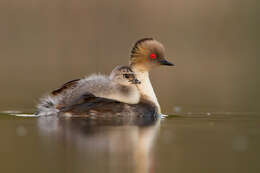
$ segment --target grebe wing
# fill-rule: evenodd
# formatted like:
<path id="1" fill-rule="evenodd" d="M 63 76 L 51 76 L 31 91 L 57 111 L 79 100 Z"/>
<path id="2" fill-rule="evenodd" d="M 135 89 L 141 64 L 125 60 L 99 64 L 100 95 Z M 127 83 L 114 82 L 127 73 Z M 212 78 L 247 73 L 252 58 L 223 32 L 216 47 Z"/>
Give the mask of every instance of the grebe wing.
<path id="1" fill-rule="evenodd" d="M 87 93 L 83 95 L 78 99 L 71 105 L 64 107 L 60 109 L 60 115 L 69 115 L 65 113 L 69 113 L 70 116 L 75 117 L 87 117 L 92 119 L 105 118 L 112 118 L 125 117 L 123 118 L 130 117 L 142 117 L 157 118 L 157 109 L 155 105 L 149 102 L 144 100 L 139 100 L 141 101 L 137 104 L 129 104 L 110 99 L 100 97 L 96 97 L 96 96 L 90 93 Z"/>
<path id="2" fill-rule="evenodd" d="M 52 95 L 56 95 L 60 94 L 68 89 L 70 89 L 76 87 L 77 84 L 79 80 L 82 80 L 80 79 L 75 79 L 73 80 L 72 80 L 68 82 L 67 82 L 64 84 L 59 88 L 51 92 Z"/>

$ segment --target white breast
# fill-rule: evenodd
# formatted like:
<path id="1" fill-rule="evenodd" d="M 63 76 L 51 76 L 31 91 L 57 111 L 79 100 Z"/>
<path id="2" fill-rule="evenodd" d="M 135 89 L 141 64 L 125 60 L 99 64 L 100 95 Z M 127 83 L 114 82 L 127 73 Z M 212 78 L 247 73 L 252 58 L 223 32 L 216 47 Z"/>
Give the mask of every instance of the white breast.
<path id="1" fill-rule="evenodd" d="M 146 98 L 155 103 L 155 104 L 158 108 L 158 113 L 161 113 L 161 111 L 159 103 L 155 94 L 151 83 L 149 77 L 149 72 L 145 71 L 140 71 L 136 69 L 133 69 L 133 70 L 135 73 L 138 80 L 141 81 L 141 84 L 138 84 L 137 86 L 142 96 L 143 94 Z"/>

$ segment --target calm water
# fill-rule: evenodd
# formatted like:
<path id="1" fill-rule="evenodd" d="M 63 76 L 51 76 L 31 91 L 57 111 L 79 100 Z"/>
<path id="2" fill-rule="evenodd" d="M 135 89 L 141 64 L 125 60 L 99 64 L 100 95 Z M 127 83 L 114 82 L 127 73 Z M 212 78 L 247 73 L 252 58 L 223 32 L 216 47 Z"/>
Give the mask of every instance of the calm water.
<path id="1" fill-rule="evenodd" d="M 18 172 L 24 173 L 33 172 L 45 173 L 48 172 L 61 173 L 65 172 L 69 173 L 88 172 L 138 172 L 143 173 L 148 172 L 165 173 L 169 172 L 186 173 L 194 172 L 203 173 L 215 172 L 242 173 L 246 172 L 255 173 L 260 171 L 259 159 L 260 149 L 260 114 L 252 112 L 245 113 L 241 112 L 218 112 L 199 113 L 189 112 L 176 115 L 171 115 L 166 118 L 157 121 L 147 120 L 139 125 L 123 125 L 126 123 L 120 121 L 92 122 L 82 119 L 61 119 L 54 117 L 19 117 L 5 113 L 0 114 L 0 133 L 1 137 L 0 148 L 0 154 L 1 172 L 11 173 Z"/>
<path id="2" fill-rule="evenodd" d="M 111 122 L 90 122 L 83 119 L 58 119 L 54 117 L 18 117 L 6 112 L 0 114 L 0 173 L 92 173 L 100 172 L 119 173 L 123 172 L 158 173 L 260 173 L 260 139 L 259 78 L 260 70 L 258 61 L 259 57 L 258 38 L 259 25 L 256 0 L 203 0 L 189 1 L 173 0 L 155 1 L 151 4 L 149 0 L 113 1 L 35 0 L 0 0 L 0 76 L 1 86 L 0 112 L 7 110 L 21 110 L 20 114 L 34 112 L 30 109 L 36 104 L 39 97 L 59 87 L 67 81 L 95 73 L 109 74 L 116 65 L 127 65 L 129 60 L 129 53 L 134 42 L 144 37 L 154 37 L 164 44 L 168 60 L 176 64 L 176 68 L 161 67 L 151 71 L 151 81 L 164 113 L 173 115 L 160 121 L 140 120 L 139 125 L 126 125 L 124 121 L 115 120 Z"/>

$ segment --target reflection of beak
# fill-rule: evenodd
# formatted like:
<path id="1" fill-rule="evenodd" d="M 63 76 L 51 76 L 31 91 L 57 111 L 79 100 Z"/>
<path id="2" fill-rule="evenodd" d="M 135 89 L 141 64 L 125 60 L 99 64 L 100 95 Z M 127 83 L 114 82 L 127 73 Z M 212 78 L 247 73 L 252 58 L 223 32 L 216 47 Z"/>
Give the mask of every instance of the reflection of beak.
<path id="1" fill-rule="evenodd" d="M 164 59 L 159 61 L 160 65 L 174 66 L 176 66 L 176 65 Z"/>
<path id="2" fill-rule="evenodd" d="M 129 81 L 133 84 L 141 84 L 141 83 L 138 79 L 134 79 Z"/>

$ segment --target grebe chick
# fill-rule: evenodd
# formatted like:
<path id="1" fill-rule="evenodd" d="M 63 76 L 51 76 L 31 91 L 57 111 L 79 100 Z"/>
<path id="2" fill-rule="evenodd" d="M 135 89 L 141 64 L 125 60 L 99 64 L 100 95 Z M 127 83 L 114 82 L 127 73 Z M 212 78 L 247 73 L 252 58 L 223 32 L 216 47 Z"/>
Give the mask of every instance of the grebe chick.
<path id="1" fill-rule="evenodd" d="M 97 74 L 92 75 L 79 80 L 75 80 L 68 82 L 58 89 L 53 91 L 51 95 L 43 98 L 40 103 L 37 107 L 38 109 L 37 114 L 50 114 L 59 112 L 59 109 L 63 109 L 72 105 L 78 104 L 80 102 L 85 99 L 86 95 L 91 96 L 109 99 L 129 104 L 134 104 L 138 103 L 140 98 L 140 94 L 136 86 L 141 83 L 135 76 L 135 75 L 129 66 L 118 66 L 111 72 L 110 76 L 108 76 Z"/>
<path id="2" fill-rule="evenodd" d="M 130 104 L 134 104 L 138 103 L 140 98 L 140 94 L 136 86 L 136 84 L 140 84 L 140 82 L 136 77 L 135 79 L 135 74 L 133 72 L 130 68 L 131 67 L 123 66 L 116 66 L 118 67 L 114 68 L 109 77 L 104 75 L 92 75 L 83 79 L 79 81 L 76 87 L 64 98 L 65 104 L 66 105 L 64 106 L 73 104 L 76 100 L 82 98 L 80 97 L 86 93 L 91 94 L 92 94 L 97 97 L 100 97 L 114 100 Z"/>

